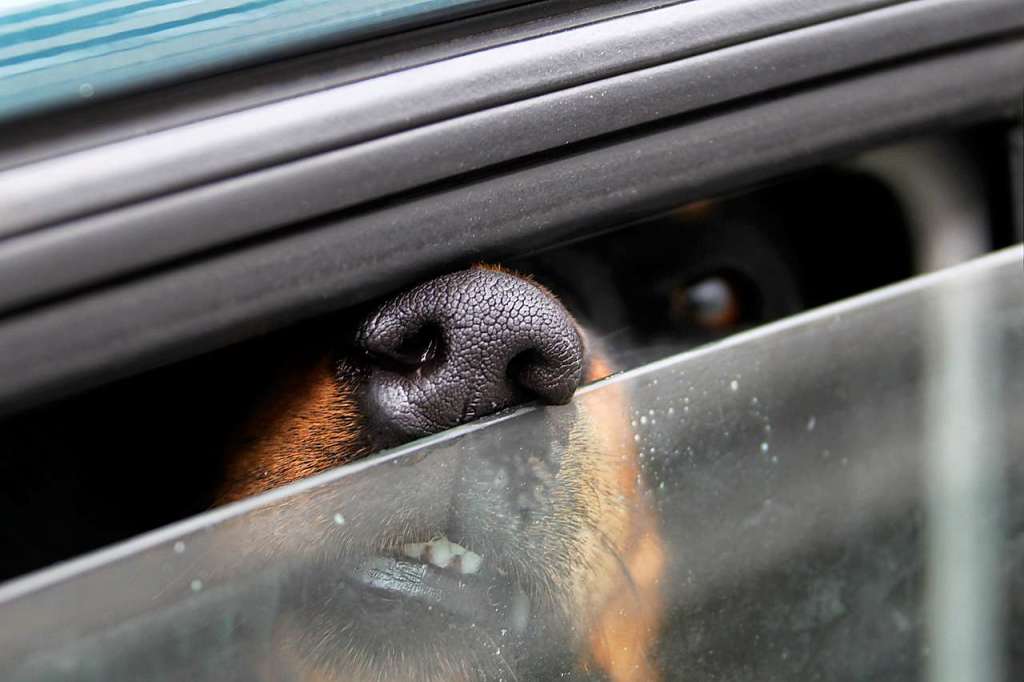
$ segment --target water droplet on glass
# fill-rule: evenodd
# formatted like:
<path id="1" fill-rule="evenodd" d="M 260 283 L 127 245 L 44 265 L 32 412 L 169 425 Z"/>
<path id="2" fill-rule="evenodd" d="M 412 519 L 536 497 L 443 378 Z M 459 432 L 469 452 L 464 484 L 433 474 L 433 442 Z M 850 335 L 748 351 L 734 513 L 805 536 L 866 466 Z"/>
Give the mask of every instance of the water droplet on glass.
<path id="1" fill-rule="evenodd" d="M 641 416 L 640 419 L 640 423 L 644 425 L 646 425 L 648 421 L 648 420 L 647 416 Z"/>
<path id="2" fill-rule="evenodd" d="M 345 519 L 343 515 L 339 512 L 334 514 L 333 518 L 334 522 L 338 525 L 345 525 Z"/>
<path id="3" fill-rule="evenodd" d="M 173 546 L 173 551 L 178 554 L 184 553 L 185 549 L 185 543 L 181 541 L 176 541 Z"/>
<path id="4" fill-rule="evenodd" d="M 198 579 L 195 579 L 191 581 L 190 587 L 193 592 L 198 592 L 203 589 L 203 585 L 202 581 Z"/>
<path id="5" fill-rule="evenodd" d="M 671 416 L 672 415 L 675 413 L 674 407 L 669 407 L 667 410 L 667 414 Z"/>
<path id="6" fill-rule="evenodd" d="M 737 380 L 732 380 L 730 384 L 730 388 L 733 392 L 738 391 L 739 385 Z"/>
<path id="7" fill-rule="evenodd" d="M 94 94 L 95 90 L 93 85 L 89 83 L 82 83 L 79 88 L 79 95 L 83 98 L 91 98 Z"/>
<path id="8" fill-rule="evenodd" d="M 767 453 L 769 449 L 769 444 L 766 442 L 762 442 L 760 446 L 760 449 L 762 453 Z"/>
<path id="9" fill-rule="evenodd" d="M 808 421 L 806 427 L 807 431 L 813 431 L 816 425 L 816 418 L 813 416 L 811 416 Z"/>

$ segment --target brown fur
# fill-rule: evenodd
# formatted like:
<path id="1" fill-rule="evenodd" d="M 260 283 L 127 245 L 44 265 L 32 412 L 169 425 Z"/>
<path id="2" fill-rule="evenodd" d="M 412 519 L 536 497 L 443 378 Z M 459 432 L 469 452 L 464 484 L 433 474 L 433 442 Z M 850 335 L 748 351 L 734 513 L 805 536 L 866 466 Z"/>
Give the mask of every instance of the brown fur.
<path id="1" fill-rule="evenodd" d="M 361 421 L 352 386 L 347 385 L 336 373 L 329 353 L 323 353 L 312 356 L 296 358 L 297 367 L 280 380 L 269 401 L 259 408 L 245 425 L 227 461 L 224 485 L 218 497 L 218 503 L 227 503 L 281 486 L 343 464 L 365 455 L 368 451 L 360 436 Z"/>
<path id="2" fill-rule="evenodd" d="M 659 585 L 665 564 L 664 552 L 652 510 L 640 498 L 639 482 L 640 470 L 628 418 L 630 404 L 622 388 L 605 388 L 601 401 L 593 401 L 594 419 L 601 427 L 605 451 L 625 453 L 612 475 L 612 484 L 618 495 L 623 495 L 633 502 L 630 508 L 630 524 L 616 541 L 621 547 L 620 554 L 624 559 L 627 584 L 612 580 L 603 585 L 588 585 L 587 589 L 601 588 L 595 592 L 601 595 L 596 618 L 590 629 L 588 651 L 593 661 L 615 682 L 638 682 L 659 679 L 651 660 L 651 648 L 656 639 L 663 612 Z M 590 359 L 586 382 L 591 383 L 611 375 L 614 371 L 599 355 Z"/>

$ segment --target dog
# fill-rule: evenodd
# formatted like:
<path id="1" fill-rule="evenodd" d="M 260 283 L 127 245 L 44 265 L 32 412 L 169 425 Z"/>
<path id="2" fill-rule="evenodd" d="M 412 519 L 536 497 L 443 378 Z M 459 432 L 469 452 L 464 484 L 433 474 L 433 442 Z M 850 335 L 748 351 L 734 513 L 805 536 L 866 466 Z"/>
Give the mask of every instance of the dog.
<path id="1" fill-rule="evenodd" d="M 537 425 L 542 435 L 520 454 L 428 458 L 429 480 L 390 481 L 386 487 L 408 491 L 401 506 L 375 504 L 374 481 L 339 484 L 363 503 L 331 505 L 347 520 L 345 533 L 284 535 L 269 551 L 272 555 L 307 556 L 320 575 L 336 570 L 330 584 L 345 583 L 343 605 L 331 608 L 332 594 L 289 610 L 275 638 L 278 650 L 263 675 L 275 679 L 344 680 L 408 679 L 465 680 L 550 676 L 551 642 L 559 642 L 558 666 L 585 673 L 598 671 L 610 680 L 656 680 L 650 654 L 659 619 L 658 582 L 664 560 L 654 520 L 643 496 L 625 396 L 575 405 L 570 420 L 558 425 Z M 323 345 L 320 331 L 305 343 L 290 342 L 286 369 L 232 444 L 218 503 L 241 499 L 531 400 L 554 405 L 568 404 L 577 386 L 607 377 L 613 368 L 558 299 L 544 286 L 502 267 L 478 266 L 430 280 L 387 300 L 358 323 L 348 343 Z M 378 621 L 391 622 L 397 609 L 402 615 L 398 638 Z M 430 517 L 438 490 L 445 490 L 440 521 Z M 354 600 L 364 606 L 364 615 L 354 619 L 348 609 Z M 448 596 L 423 596 L 428 589 Z"/>
<path id="2" fill-rule="evenodd" d="M 818 205 L 843 192 L 821 190 L 831 181 L 819 175 L 817 188 L 771 189 L 756 197 L 693 204 L 598 238 L 510 261 L 443 273 L 374 303 L 65 404 L 7 422 L 3 431 L 11 452 L 26 453 L 0 462 L 8 486 L 0 503 L 17 522 L 0 529 L 2 576 L 11 576 L 209 508 L 257 495 L 431 434 L 530 402 L 555 406 L 519 416 L 521 441 L 479 445 L 502 429 L 481 429 L 472 449 L 444 448 L 406 466 L 376 467 L 338 481 L 325 498 L 314 496 L 253 520 L 247 542 L 223 550 L 245 564 L 289 563 L 297 577 L 284 586 L 270 642 L 252 653 L 253 678 L 314 680 L 591 678 L 616 681 L 661 679 L 656 646 L 666 618 L 660 583 L 667 559 L 634 447 L 630 396 L 615 384 L 572 401 L 576 388 L 649 361 L 905 274 L 900 248 L 879 256 L 862 228 L 855 246 L 874 255 L 873 279 L 807 258 L 819 252 Z M 863 202 L 877 216 L 883 198 Z"/>

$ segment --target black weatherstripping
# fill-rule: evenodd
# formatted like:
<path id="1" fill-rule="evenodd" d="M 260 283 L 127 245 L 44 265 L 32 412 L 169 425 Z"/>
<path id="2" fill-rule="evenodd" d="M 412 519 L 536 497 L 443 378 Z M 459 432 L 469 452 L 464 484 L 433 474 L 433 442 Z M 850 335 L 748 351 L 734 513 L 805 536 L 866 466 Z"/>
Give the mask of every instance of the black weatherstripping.
<path id="1" fill-rule="evenodd" d="M 515 253 L 615 223 L 687 198 L 696 198 L 846 154 L 864 146 L 943 125 L 1012 112 L 1024 85 L 1024 40 L 1010 39 L 970 47 L 763 98 L 635 131 L 489 176 L 477 177 L 340 220 L 326 220 L 295 233 L 257 243 L 6 318 L 0 325 L 0 411 L 10 411 L 217 347 L 304 318 L 364 300 L 460 260 Z"/>
<path id="2" fill-rule="evenodd" d="M 548 51 L 542 58 L 516 44 L 315 94 L 13 170 L 0 175 L 0 207 L 14 219 L 6 224 L 7 235 L 74 212 L 108 209 L 90 217 L 70 220 L 0 241 L 0 314 L 150 267 L 465 174 L 668 117 L 697 112 L 806 81 L 958 43 L 1024 30 L 1024 16 L 1016 0 L 918 0 L 833 18 L 838 3 L 816 5 L 813 12 L 798 2 L 768 2 L 759 10 L 700 1 L 631 15 L 540 38 Z M 461 102 L 433 93 L 427 85 L 404 88 L 418 78 L 433 78 L 442 93 L 468 89 Z M 606 72 L 632 68 L 680 53 L 684 57 L 577 85 L 570 84 Z M 644 28 L 658 47 L 633 48 L 612 26 L 633 37 Z M 523 63 L 508 81 L 488 77 L 510 57 Z M 146 199 L 142 194 L 200 180 L 206 183 Z M 575 49 L 584 55 L 562 64 L 557 57 Z M 237 174 L 247 165 L 263 165 L 280 156 L 278 164 Z M 674 19 L 675 36 L 656 20 Z M 557 85 L 569 86 L 534 96 L 531 91 Z M 495 105 L 468 113 L 458 111 L 490 102 Z M 309 154 L 314 148 L 341 144 L 340 148 Z M 502 104 L 499 98 L 517 95 L 524 98 Z M 446 110 L 451 118 L 428 122 Z"/>

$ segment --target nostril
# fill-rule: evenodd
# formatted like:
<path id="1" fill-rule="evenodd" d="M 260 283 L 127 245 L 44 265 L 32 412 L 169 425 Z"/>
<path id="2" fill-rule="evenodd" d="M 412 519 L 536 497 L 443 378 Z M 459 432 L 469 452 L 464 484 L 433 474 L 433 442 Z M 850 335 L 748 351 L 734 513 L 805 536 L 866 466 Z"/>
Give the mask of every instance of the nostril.
<path id="1" fill-rule="evenodd" d="M 578 349 L 578 339 L 575 334 L 575 330 L 569 330 L 573 334 L 557 340 L 554 348 L 545 353 L 534 347 L 518 354 L 509 362 L 506 374 L 511 385 L 533 398 L 538 398 L 547 404 L 565 404 L 570 400 L 581 380 L 582 364 L 582 356 Z"/>
<path id="2" fill-rule="evenodd" d="M 367 344 L 367 353 L 374 364 L 386 369 L 401 373 L 412 371 L 427 372 L 431 371 L 444 362 L 445 349 L 444 336 L 440 325 L 428 321 L 417 328 L 410 329 L 403 335 L 398 336 L 393 343 L 377 343 Z"/>
<path id="3" fill-rule="evenodd" d="M 525 394 L 524 398 L 528 399 L 535 398 L 545 399 L 544 392 L 544 387 L 531 380 L 534 372 L 532 368 L 543 361 L 541 354 L 535 349 L 529 349 L 514 356 L 509 362 L 505 372 L 506 380 L 510 386 L 520 389 Z"/>
<path id="4" fill-rule="evenodd" d="M 520 386 L 531 393 L 535 393 L 535 389 L 526 384 L 529 383 L 528 376 L 531 367 L 539 363 L 544 362 L 540 352 L 535 349 L 529 349 L 519 353 L 511 358 L 506 369 L 506 379 L 511 385 Z"/>

